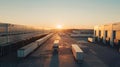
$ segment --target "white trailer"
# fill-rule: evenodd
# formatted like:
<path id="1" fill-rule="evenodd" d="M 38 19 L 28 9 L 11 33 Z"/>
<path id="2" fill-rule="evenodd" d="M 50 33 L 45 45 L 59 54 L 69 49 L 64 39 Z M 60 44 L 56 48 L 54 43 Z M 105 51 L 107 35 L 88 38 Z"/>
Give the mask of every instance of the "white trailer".
<path id="1" fill-rule="evenodd" d="M 52 32 L 51 34 L 49 34 L 46 36 L 36 41 L 35 41 L 38 45 L 39 46 L 49 39 L 53 34 Z"/>
<path id="2" fill-rule="evenodd" d="M 82 63 L 83 59 L 83 52 L 81 48 L 76 44 L 72 44 L 72 51 L 75 58 L 79 63 Z"/>
<path id="3" fill-rule="evenodd" d="M 24 47 L 20 48 L 17 52 L 17 57 L 25 57 L 38 47 L 36 43 L 34 42 Z"/>
<path id="4" fill-rule="evenodd" d="M 93 37 L 88 37 L 88 41 L 94 43 L 95 42 L 95 38 Z"/>
<path id="5" fill-rule="evenodd" d="M 58 51 L 59 47 L 59 40 L 54 40 L 53 49 L 54 50 Z"/>

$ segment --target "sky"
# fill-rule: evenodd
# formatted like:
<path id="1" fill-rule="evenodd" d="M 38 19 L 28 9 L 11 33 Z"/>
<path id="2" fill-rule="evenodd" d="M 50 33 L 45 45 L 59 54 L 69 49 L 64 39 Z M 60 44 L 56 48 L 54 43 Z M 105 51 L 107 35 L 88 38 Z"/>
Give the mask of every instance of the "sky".
<path id="1" fill-rule="evenodd" d="M 19 24 L 25 25 L 36 26 L 43 28 L 55 28 L 56 25 L 61 25 L 65 28 L 92 28 L 96 25 L 108 24 L 111 23 L 120 22 L 120 0 L 0 0 L 0 22 L 6 23 Z"/>

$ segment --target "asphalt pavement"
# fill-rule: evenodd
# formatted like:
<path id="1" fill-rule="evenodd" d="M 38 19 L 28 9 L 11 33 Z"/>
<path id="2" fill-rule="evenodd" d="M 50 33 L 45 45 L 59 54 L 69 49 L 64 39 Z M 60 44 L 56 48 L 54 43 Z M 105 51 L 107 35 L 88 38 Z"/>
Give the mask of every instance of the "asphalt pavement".
<path id="1" fill-rule="evenodd" d="M 90 43 L 84 40 L 80 39 L 71 38 L 70 36 L 66 34 L 67 35 L 62 35 L 56 34 L 54 35 L 47 41 L 25 58 L 18 58 L 16 57 L 16 53 L 14 53 L 11 55 L 0 58 L 0 67 L 120 67 L 120 53 L 115 50 L 111 48 L 106 47 L 108 46 L 103 46 L 100 44 Z M 75 60 L 71 50 L 71 44 L 78 44 L 78 45 L 84 52 L 84 59 L 83 63 L 77 63 L 77 61 Z M 60 41 L 59 48 L 58 52 L 54 52 L 53 47 L 52 49 L 53 43 L 55 39 L 59 39 Z"/>

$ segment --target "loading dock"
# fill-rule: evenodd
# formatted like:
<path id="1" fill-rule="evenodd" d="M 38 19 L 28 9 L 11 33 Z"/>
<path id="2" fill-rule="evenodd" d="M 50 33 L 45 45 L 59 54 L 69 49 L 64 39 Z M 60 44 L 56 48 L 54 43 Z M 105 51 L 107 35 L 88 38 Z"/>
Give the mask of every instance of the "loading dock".
<path id="1" fill-rule="evenodd" d="M 120 23 L 113 23 L 115 24 L 110 24 L 99 26 L 95 26 L 94 29 L 94 37 L 97 37 L 97 41 L 100 42 L 102 41 L 104 44 L 107 44 L 113 47 L 115 47 L 119 48 L 120 46 L 119 47 L 120 43 L 119 44 L 120 40 Z"/>

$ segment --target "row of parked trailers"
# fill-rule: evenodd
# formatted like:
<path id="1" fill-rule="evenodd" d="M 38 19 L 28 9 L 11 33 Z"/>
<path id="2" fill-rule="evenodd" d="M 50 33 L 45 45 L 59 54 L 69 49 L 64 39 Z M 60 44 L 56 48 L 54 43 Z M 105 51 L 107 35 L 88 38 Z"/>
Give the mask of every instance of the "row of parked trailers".
<path id="1" fill-rule="evenodd" d="M 40 46 L 46 41 L 54 34 L 52 33 L 45 36 L 46 37 L 41 38 L 38 40 L 36 40 L 36 41 L 29 44 L 17 50 L 17 57 L 22 58 L 26 57 L 28 55 L 32 52 L 37 48 Z"/>
<path id="2" fill-rule="evenodd" d="M 41 35 L 49 33 L 49 32 L 44 30 L 44 31 L 41 29 L 37 29 L 39 28 L 32 27 L 21 25 L 12 24 L 6 23 L 0 23 L 0 56 L 2 56 L 7 53 L 8 48 L 10 50 L 13 48 L 9 48 L 12 46 L 10 45 L 14 46 L 12 44 L 25 40 L 28 40 L 34 37 L 41 36 Z"/>
<path id="3" fill-rule="evenodd" d="M 102 43 L 107 44 L 113 47 L 119 48 L 120 46 L 120 23 L 112 23 L 114 24 L 109 24 L 105 25 L 97 26 L 94 27 L 94 35 L 96 39 L 95 40 L 99 42 L 104 42 Z"/>

